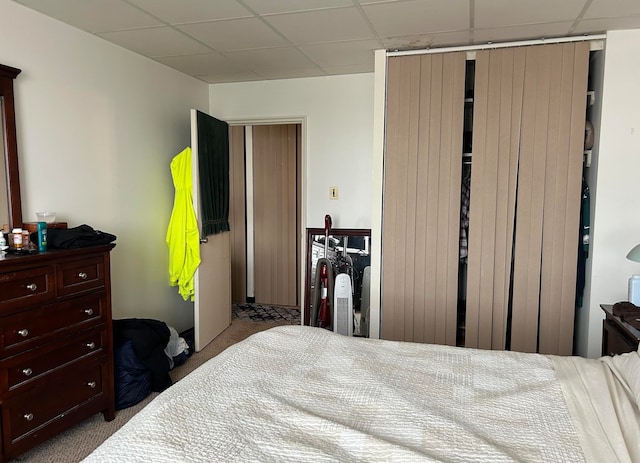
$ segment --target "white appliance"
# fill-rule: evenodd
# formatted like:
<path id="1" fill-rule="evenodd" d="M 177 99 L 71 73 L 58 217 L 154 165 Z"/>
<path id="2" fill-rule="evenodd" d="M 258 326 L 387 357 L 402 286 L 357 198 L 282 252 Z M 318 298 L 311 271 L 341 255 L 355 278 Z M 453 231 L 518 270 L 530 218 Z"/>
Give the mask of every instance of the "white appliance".
<path id="1" fill-rule="evenodd" d="M 353 329 L 354 317 L 352 291 L 351 279 L 349 275 L 345 273 L 341 273 L 336 276 L 334 287 L 334 298 L 333 329 L 336 333 L 348 336 L 353 336 Z"/>
<path id="2" fill-rule="evenodd" d="M 366 266 L 363 271 L 363 276 L 361 294 L 360 317 L 360 336 L 369 337 L 370 309 L 370 286 L 371 268 L 370 266 Z"/>

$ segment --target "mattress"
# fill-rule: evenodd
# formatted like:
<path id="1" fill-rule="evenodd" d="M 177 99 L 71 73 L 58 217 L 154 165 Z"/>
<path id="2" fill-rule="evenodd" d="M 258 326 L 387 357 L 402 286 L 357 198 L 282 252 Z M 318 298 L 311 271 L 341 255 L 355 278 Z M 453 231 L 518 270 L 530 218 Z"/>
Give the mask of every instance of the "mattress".
<path id="1" fill-rule="evenodd" d="M 613 358 L 591 359 L 540 355 L 346 337 L 316 327 L 283 326 L 260 332 L 226 350 L 162 393 L 85 459 L 86 463 L 113 462 L 248 462 L 303 461 L 326 462 L 569 462 L 640 461 L 640 452 L 636 443 L 640 428 L 640 415 L 636 401 L 640 396 L 640 359 L 636 352 Z"/>

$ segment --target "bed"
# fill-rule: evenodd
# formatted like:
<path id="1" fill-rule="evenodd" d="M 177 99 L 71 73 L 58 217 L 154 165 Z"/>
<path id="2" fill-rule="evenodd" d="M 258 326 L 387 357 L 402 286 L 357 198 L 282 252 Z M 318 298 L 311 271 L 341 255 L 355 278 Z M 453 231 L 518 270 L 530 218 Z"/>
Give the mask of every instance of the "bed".
<path id="1" fill-rule="evenodd" d="M 301 461 L 308 462 L 512 462 L 640 462 L 640 410 L 640 358 L 637 352 L 598 359 L 550 356 L 346 337 L 318 328 L 302 326 L 280 326 L 255 334 L 221 353 L 159 395 L 83 461 L 87 463 L 110 462 L 250 462 Z"/>

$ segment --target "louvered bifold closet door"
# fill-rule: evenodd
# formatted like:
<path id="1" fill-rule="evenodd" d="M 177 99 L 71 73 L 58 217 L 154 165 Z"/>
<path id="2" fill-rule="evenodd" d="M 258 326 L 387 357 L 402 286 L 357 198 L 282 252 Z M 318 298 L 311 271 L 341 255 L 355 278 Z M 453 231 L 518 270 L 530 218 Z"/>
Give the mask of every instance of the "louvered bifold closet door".
<path id="1" fill-rule="evenodd" d="M 473 142 L 469 220 L 465 346 L 487 349 L 505 349 L 510 286 L 519 148 L 525 58 L 515 48 L 476 52 L 474 95 Z"/>
<path id="2" fill-rule="evenodd" d="M 589 50 L 589 43 L 567 43 L 477 52 L 474 93 L 473 158 L 471 184 L 465 346 L 473 347 L 547 353 L 564 355 L 572 353 L 583 145 Z"/>
<path id="3" fill-rule="evenodd" d="M 579 220 L 589 55 L 590 43 L 582 42 L 529 47 L 520 50 L 526 57 L 515 240 L 514 258 L 511 350 L 566 355 L 572 354 L 575 305 Z"/>
<path id="4" fill-rule="evenodd" d="M 454 345 L 456 341 L 461 172 L 465 73 L 465 52 L 427 55 L 394 57 L 388 59 L 386 130 L 382 239 L 382 313 L 381 336 L 385 339 L 425 342 Z"/>

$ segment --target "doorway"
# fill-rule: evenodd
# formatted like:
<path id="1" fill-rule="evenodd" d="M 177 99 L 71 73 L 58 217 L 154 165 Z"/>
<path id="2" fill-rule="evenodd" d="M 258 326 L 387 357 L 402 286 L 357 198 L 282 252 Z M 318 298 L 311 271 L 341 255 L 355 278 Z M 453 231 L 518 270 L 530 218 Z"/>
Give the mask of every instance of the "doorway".
<path id="1" fill-rule="evenodd" d="M 301 216 L 302 123 L 273 123 L 230 125 L 230 219 L 232 247 L 232 301 L 239 304 L 250 302 L 279 306 L 300 307 Z"/>

